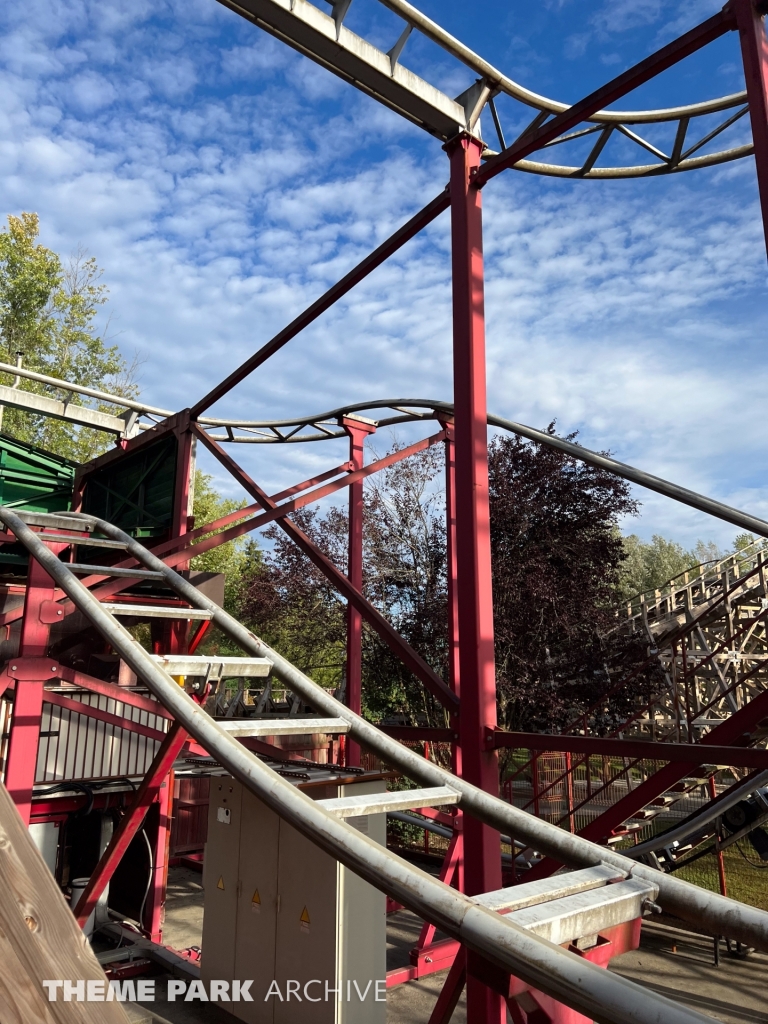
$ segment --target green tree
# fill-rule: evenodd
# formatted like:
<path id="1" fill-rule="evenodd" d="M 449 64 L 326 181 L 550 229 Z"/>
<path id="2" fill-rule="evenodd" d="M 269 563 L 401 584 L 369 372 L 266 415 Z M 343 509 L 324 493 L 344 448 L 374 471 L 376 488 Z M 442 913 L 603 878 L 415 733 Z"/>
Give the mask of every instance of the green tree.
<path id="1" fill-rule="evenodd" d="M 700 565 L 722 559 L 725 555 L 714 542 L 698 540 L 693 550 L 686 550 L 678 543 L 655 534 L 649 542 L 644 542 L 635 534 L 623 538 L 625 557 L 620 570 L 620 576 L 616 589 L 618 599 L 622 602 L 628 601 L 642 593 L 661 588 L 674 578 L 686 572 L 696 573 Z M 734 540 L 734 550 L 743 550 L 756 540 L 751 534 L 741 534 Z"/>
<path id="2" fill-rule="evenodd" d="M 194 570 L 225 574 L 225 609 L 236 616 L 240 613 L 244 583 L 248 572 L 253 572 L 260 561 L 260 552 L 254 541 L 239 538 L 214 548 L 192 559 L 191 566 Z M 212 486 L 213 477 L 197 469 L 194 480 L 193 511 L 196 528 L 208 524 L 244 507 L 246 503 L 241 500 L 225 498 Z"/>
<path id="3" fill-rule="evenodd" d="M 39 219 L 36 213 L 22 213 L 19 218 L 9 214 L 6 231 L 0 232 L 0 361 L 14 365 L 20 357 L 25 368 L 89 388 L 105 390 L 123 397 L 135 397 L 139 391 L 133 380 L 137 364 L 129 367 L 116 345 L 107 345 L 106 329 L 99 331 L 96 321 L 99 310 L 107 301 L 108 289 L 101 282 L 102 271 L 94 260 L 80 247 L 65 265 L 59 256 L 39 242 Z M 2 429 L 13 436 L 77 461 L 87 461 L 109 448 L 113 440 L 110 435 L 25 411 L 4 409 Z M 20 389 L 80 404 L 96 404 L 69 392 L 22 378 L 19 382 Z M 14 374 L 1 373 L 0 384 L 13 385 Z M 113 405 L 95 405 L 105 411 L 116 413 Z"/>

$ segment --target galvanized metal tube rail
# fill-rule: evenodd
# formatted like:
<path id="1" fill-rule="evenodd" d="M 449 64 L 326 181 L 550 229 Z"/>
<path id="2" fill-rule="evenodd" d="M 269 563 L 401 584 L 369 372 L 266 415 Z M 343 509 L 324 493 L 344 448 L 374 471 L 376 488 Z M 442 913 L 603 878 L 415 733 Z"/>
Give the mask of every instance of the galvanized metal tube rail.
<path id="1" fill-rule="evenodd" d="M 587 867 L 606 862 L 638 877 L 647 878 L 659 886 L 659 904 L 671 913 L 716 935 L 724 935 L 768 952 L 768 913 L 716 894 L 646 866 L 539 819 L 469 784 L 406 748 L 351 711 L 222 609 L 121 530 L 95 517 L 77 516 L 91 522 L 110 537 L 126 543 L 129 553 L 148 568 L 162 572 L 169 586 L 194 607 L 209 610 L 216 625 L 248 654 L 269 659 L 278 678 L 322 715 L 341 718 L 348 722 L 352 738 L 413 780 L 428 786 L 451 786 L 461 794 L 461 808 L 480 820 L 517 840 L 523 840 L 536 851 L 572 867 Z M 35 557 L 42 546 L 14 513 L 0 507 L 0 519 L 18 535 L 16 525 L 23 529 L 22 543 L 35 545 Z M 80 590 L 77 601 L 62 583 L 63 588 L 81 610 L 85 611 Z M 70 589 L 72 577 L 65 571 Z M 90 601 L 96 600 L 83 587 Z"/>
<path id="2" fill-rule="evenodd" d="M 619 461 L 543 431 L 490 413 L 487 418 L 488 426 L 495 426 L 533 441 L 559 450 L 578 460 L 608 471 L 642 487 L 651 490 L 762 537 L 768 538 L 768 522 L 711 498 Z M 404 398 L 360 403 L 335 409 L 319 415 L 298 420 L 264 421 L 218 421 L 244 427 L 276 426 L 287 427 L 335 419 L 347 413 L 383 408 L 407 410 L 411 408 L 453 413 L 453 403 L 424 399 Z M 379 421 L 379 425 L 423 419 L 422 415 L 415 413 L 411 416 L 403 412 L 398 416 Z M 326 434 L 292 438 L 293 443 L 312 440 L 326 440 L 333 439 Z M 337 437 L 345 436 L 340 429 Z"/>
<path id="3" fill-rule="evenodd" d="M 405 0 L 379 0 L 383 4 L 443 49 L 483 78 L 493 87 L 515 99 L 537 109 L 555 114 L 565 112 L 569 105 L 534 92 L 519 84 L 497 69 L 423 13 Z M 687 105 L 653 110 L 599 110 L 586 120 L 602 123 L 654 123 L 701 115 L 727 109 L 745 101 L 747 92 L 742 92 Z"/>
<path id="4" fill-rule="evenodd" d="M 721 797 L 704 806 L 701 811 L 679 825 L 650 839 L 638 844 L 627 851 L 627 856 L 632 859 L 639 858 L 646 854 L 667 847 L 676 842 L 681 842 L 713 821 L 742 800 L 748 799 L 753 793 L 768 786 L 768 770 L 746 780 L 743 784 L 733 787 Z"/>
<path id="5" fill-rule="evenodd" d="M 319 847 L 367 881 L 504 970 L 601 1024 L 712 1024 L 712 1019 L 638 986 L 520 928 L 507 918 L 487 909 L 407 862 L 322 809 L 316 802 L 275 773 L 222 729 L 151 657 L 147 651 L 114 618 L 18 516 L 5 507 L 0 507 L 0 519 L 14 534 L 176 719 L 201 745 L 268 806 Z M 164 571 L 169 585 L 196 606 L 219 611 L 230 635 L 246 638 L 248 648 L 270 649 L 119 529 L 94 517 L 71 515 L 94 523 L 107 535 L 127 543 L 133 556 Z M 314 695 L 322 690 L 274 653 L 278 676 L 290 678 Z M 461 781 L 443 772 L 454 789 L 462 789 Z M 386 746 L 399 747 L 395 741 L 386 740 Z"/>

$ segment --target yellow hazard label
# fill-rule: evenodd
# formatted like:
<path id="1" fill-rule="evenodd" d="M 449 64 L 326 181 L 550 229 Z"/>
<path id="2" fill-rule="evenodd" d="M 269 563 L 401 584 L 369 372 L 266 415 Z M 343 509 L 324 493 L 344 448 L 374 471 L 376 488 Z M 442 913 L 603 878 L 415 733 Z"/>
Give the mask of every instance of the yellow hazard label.
<path id="1" fill-rule="evenodd" d="M 300 925 L 303 930 L 309 930 L 310 922 L 310 917 L 306 906 L 305 906 L 300 916 Z"/>
<path id="2" fill-rule="evenodd" d="M 261 902 L 260 897 L 258 890 L 255 890 L 252 899 L 252 911 L 256 913 L 260 913 L 261 906 Z"/>
<path id="3" fill-rule="evenodd" d="M 223 877 L 224 876 L 220 876 L 220 877 L 217 884 L 217 888 L 224 891 L 225 887 Z"/>

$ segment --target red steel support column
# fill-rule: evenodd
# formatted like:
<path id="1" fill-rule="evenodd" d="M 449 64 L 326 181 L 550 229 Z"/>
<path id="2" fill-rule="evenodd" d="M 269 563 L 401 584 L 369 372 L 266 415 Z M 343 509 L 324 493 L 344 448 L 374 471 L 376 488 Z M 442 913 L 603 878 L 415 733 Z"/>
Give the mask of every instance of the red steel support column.
<path id="1" fill-rule="evenodd" d="M 41 678 L 30 678 L 28 669 L 16 682 L 5 780 L 5 784 L 26 826 L 30 822 L 32 791 L 36 772 L 45 681 L 52 676 L 41 664 Z M 44 622 L 41 613 L 43 603 L 53 600 L 55 593 L 54 581 L 36 560 L 30 556 L 19 652 L 19 658 L 45 659 L 49 645 L 50 625 Z M 58 555 L 66 546 L 61 544 L 51 544 L 50 549 Z M 8 665 L 12 677 L 15 666 L 13 658 Z"/>
<path id="2" fill-rule="evenodd" d="M 459 627 L 456 546 L 456 490 L 455 467 L 455 431 L 453 419 L 441 416 L 440 420 L 446 431 L 445 445 L 446 497 L 446 561 L 448 624 L 448 681 L 453 692 L 460 698 Z M 452 742 L 452 772 L 460 777 L 462 769 L 460 745 Z M 454 716 L 453 726 L 458 733 L 459 724 L 458 717 Z"/>
<path id="3" fill-rule="evenodd" d="M 347 706 L 357 714 L 361 714 L 362 620 L 360 613 L 348 602 L 347 610 L 346 695 Z M 363 480 L 349 486 L 349 525 L 347 574 L 350 583 L 360 592 L 363 588 Z M 364 467 L 364 443 L 367 436 L 375 431 L 376 424 L 355 415 L 342 418 L 342 423 L 350 439 L 350 461 L 352 472 Z M 352 766 L 360 766 L 360 746 L 347 738 L 345 764 Z"/>
<path id="4" fill-rule="evenodd" d="M 173 512 L 171 531 L 171 537 L 185 536 L 190 530 L 191 522 L 190 496 L 193 485 L 195 439 L 189 427 L 189 418 L 184 416 L 181 424 L 176 430 L 177 446 Z M 164 652 L 178 654 L 186 652 L 189 623 L 184 620 L 178 620 L 167 624 L 168 646 Z M 182 571 L 189 568 L 189 561 L 176 565 L 176 571 Z"/>
<path id="5" fill-rule="evenodd" d="M 147 929 L 152 941 L 160 943 L 162 939 L 169 864 L 174 782 L 175 774 L 172 770 L 161 785 L 157 798 L 159 815 L 153 867 L 149 893 L 142 923 Z"/>
<path id="6" fill-rule="evenodd" d="M 458 574 L 459 661 L 461 685 L 460 734 L 463 778 L 496 796 L 499 788 L 497 757 L 485 745 L 485 731 L 496 728 L 496 701 L 487 452 L 487 423 L 481 193 L 472 180 L 480 164 L 481 144 L 472 137 L 464 134 L 446 146 L 449 155 L 452 228 L 452 258 L 456 513 L 456 554 Z M 499 833 L 471 817 L 464 817 L 465 890 L 470 896 L 502 887 Z M 467 1016 L 475 1024 L 499 1024 L 507 1019 L 503 999 L 471 975 L 472 955 L 468 955 Z"/>
<path id="7" fill-rule="evenodd" d="M 764 231 L 768 246 L 768 43 L 765 30 L 763 5 L 753 0 L 733 0 L 732 9 L 736 17 L 741 47 L 754 147 L 754 152 Z"/>

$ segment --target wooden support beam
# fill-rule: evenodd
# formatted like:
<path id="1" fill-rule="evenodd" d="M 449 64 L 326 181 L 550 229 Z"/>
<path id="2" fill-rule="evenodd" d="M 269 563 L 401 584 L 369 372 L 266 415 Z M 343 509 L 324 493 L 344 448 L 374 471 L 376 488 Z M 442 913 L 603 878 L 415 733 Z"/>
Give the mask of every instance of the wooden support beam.
<path id="1" fill-rule="evenodd" d="M 0 954 L 10 947 L 14 955 L 8 960 L 3 957 L 0 986 L 0 1011 L 6 1011 L 2 1002 L 18 1005 L 23 993 L 30 992 L 30 1002 L 23 1002 L 21 1017 L 2 1013 L 3 1022 L 70 1024 L 129 1024 L 126 1014 L 119 1002 L 64 1001 L 60 989 L 57 1001 L 49 1001 L 43 980 L 91 981 L 106 984 L 106 977 L 87 940 L 76 924 L 75 919 L 4 786 L 0 785 L 0 884 L 3 894 L 0 900 Z"/>

